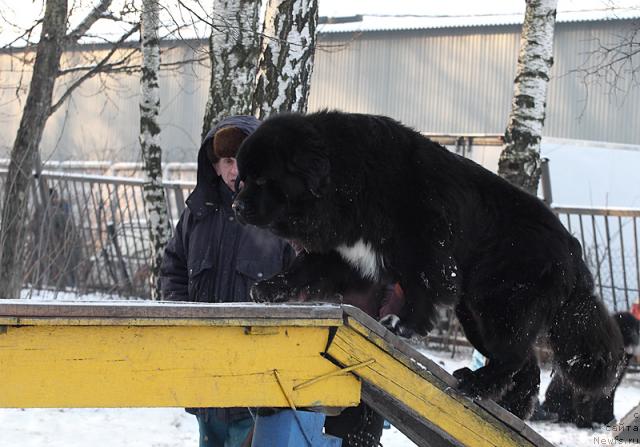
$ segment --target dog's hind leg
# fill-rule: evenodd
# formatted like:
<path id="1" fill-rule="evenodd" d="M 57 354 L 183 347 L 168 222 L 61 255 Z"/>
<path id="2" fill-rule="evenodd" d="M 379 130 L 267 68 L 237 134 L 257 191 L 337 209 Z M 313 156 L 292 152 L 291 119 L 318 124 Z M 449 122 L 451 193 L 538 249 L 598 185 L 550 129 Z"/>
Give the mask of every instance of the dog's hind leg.
<path id="1" fill-rule="evenodd" d="M 494 287 L 481 296 L 463 295 L 461 304 L 456 309 L 458 314 L 464 316 L 465 312 L 473 324 L 465 323 L 465 318 L 461 320 L 465 332 L 469 332 L 472 341 L 488 359 L 487 365 L 475 371 L 464 368 L 455 372 L 454 376 L 459 379 L 459 389 L 470 396 L 487 397 L 499 399 L 509 390 L 515 386 L 514 377 L 518 377 L 522 389 L 515 392 L 525 395 L 527 385 L 533 390 L 539 385 L 539 370 L 534 366 L 535 358 L 531 355 L 533 343 L 548 317 L 545 310 L 539 310 L 542 304 L 538 290 L 534 287 L 515 287 L 512 283 L 503 282 L 500 287 Z M 524 368 L 522 376 L 517 375 Z M 532 379 L 535 374 L 538 379 Z"/>
<path id="2" fill-rule="evenodd" d="M 513 376 L 512 380 L 513 384 L 506 387 L 507 391 L 499 402 L 502 406 L 517 416 L 523 418 L 529 416 L 535 403 L 539 389 L 540 379 L 540 371 L 535 357 L 532 352 L 518 372 Z M 473 317 L 473 315 L 465 305 L 463 301 L 457 305 L 455 309 L 457 318 L 461 325 L 468 341 L 482 354 L 486 357 L 489 352 L 484 345 L 478 324 Z M 458 373 L 458 377 L 470 374 L 470 370 Z M 497 389 L 495 394 L 500 394 L 501 390 Z"/>

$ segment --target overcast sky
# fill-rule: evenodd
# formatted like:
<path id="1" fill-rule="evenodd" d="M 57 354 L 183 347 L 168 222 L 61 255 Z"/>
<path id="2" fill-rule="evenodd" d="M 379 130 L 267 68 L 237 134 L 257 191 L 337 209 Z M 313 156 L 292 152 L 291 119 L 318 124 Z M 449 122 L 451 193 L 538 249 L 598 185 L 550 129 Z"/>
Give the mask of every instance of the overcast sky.
<path id="1" fill-rule="evenodd" d="M 319 0 L 320 16 L 348 16 L 356 14 L 390 16 L 396 15 L 419 16 L 468 16 L 494 14 L 511 14 L 515 16 L 524 16 L 525 0 L 451 0 L 447 1 L 437 0 Z M 43 16 L 43 0 L 0 0 L 0 45 L 5 45 L 15 36 L 18 29 L 23 29 L 32 24 L 35 19 Z M 633 8 L 640 12 L 640 0 L 558 0 L 558 12 L 568 11 L 599 10 L 609 8 Z M 98 2 L 98 0 L 69 0 L 69 4 L 74 6 L 71 24 L 77 23 L 86 13 L 87 9 Z M 191 6 L 203 14 L 210 14 L 212 0 L 182 0 Z M 161 4 L 174 11 L 178 0 L 161 0 Z M 96 30 L 99 33 L 114 31 L 112 26 L 105 24 Z M 114 5 L 121 4 L 123 0 L 114 0 Z"/>

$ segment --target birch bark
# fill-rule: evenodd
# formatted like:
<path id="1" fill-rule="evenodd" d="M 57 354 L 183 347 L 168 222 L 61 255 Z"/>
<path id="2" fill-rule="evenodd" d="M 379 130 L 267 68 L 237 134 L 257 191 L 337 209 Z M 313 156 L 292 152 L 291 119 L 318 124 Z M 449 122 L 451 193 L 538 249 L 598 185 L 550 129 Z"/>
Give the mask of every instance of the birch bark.
<path id="1" fill-rule="evenodd" d="M 261 0 L 214 0 L 213 8 L 214 16 L 214 22 L 209 42 L 209 52 L 211 68 L 211 76 L 208 99 L 203 122 L 202 137 L 220 120 L 229 115 L 250 114 L 256 68 L 259 52 L 259 20 Z"/>
<path id="2" fill-rule="evenodd" d="M 306 113 L 316 42 L 316 28 L 318 17 L 318 0 L 269 0 L 266 9 L 259 65 L 253 103 L 253 112 L 258 118 L 263 118 L 273 113 L 289 111 Z"/>
<path id="3" fill-rule="evenodd" d="M 550 71 L 553 64 L 553 40 L 555 24 L 557 0 L 526 0 L 527 4 L 521 37 L 517 71 L 514 83 L 514 95 L 505 135 L 505 145 L 500 156 L 498 173 L 512 183 L 533 194 L 537 193 L 541 169 L 540 158 L 540 145 L 545 117 L 547 87 L 549 82 Z"/>
<path id="4" fill-rule="evenodd" d="M 165 196 L 162 179 L 162 151 L 160 143 L 160 127 L 158 121 L 160 109 L 160 93 L 158 76 L 160 71 L 160 50 L 158 34 L 159 18 L 159 5 L 158 0 L 143 0 L 143 5 L 141 22 L 141 45 L 142 57 L 141 80 L 140 123 L 140 142 L 143 161 L 144 179 L 144 200 L 148 221 L 148 227 L 151 243 L 151 255 L 149 273 L 151 295 L 152 299 L 159 299 L 159 292 L 160 288 L 158 282 L 164 247 L 170 238 L 170 227 Z"/>

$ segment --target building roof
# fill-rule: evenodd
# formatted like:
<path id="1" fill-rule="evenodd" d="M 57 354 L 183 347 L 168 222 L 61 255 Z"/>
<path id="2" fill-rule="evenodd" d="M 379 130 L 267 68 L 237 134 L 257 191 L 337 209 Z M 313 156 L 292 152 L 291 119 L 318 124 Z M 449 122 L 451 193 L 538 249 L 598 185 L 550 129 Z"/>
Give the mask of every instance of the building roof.
<path id="1" fill-rule="evenodd" d="M 433 29 L 446 28 L 463 28 L 493 26 L 516 25 L 521 25 L 524 17 L 523 11 L 503 14 L 451 14 L 397 14 L 381 12 L 383 13 L 372 13 L 356 14 L 349 16 L 332 17 L 322 16 L 318 28 L 319 33 L 341 33 L 379 31 Z M 561 23 L 640 19 L 640 6 L 618 8 L 597 8 L 563 11 L 559 9 L 556 22 Z"/>

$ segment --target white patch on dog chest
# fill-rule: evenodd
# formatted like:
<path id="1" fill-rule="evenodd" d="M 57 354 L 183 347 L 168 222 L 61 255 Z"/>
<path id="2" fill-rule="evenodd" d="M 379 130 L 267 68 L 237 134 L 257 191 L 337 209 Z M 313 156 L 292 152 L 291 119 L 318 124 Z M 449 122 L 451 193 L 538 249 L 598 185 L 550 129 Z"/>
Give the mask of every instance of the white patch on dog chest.
<path id="1" fill-rule="evenodd" d="M 380 276 L 380 272 L 383 267 L 382 257 L 367 243 L 361 239 L 351 246 L 342 245 L 336 248 L 336 249 L 345 260 L 360 272 L 363 277 L 374 280 L 378 280 Z"/>

